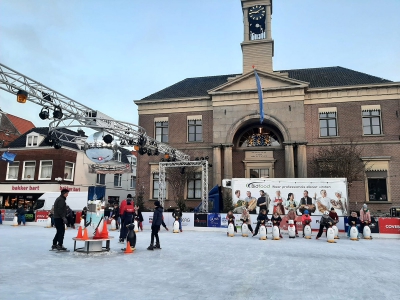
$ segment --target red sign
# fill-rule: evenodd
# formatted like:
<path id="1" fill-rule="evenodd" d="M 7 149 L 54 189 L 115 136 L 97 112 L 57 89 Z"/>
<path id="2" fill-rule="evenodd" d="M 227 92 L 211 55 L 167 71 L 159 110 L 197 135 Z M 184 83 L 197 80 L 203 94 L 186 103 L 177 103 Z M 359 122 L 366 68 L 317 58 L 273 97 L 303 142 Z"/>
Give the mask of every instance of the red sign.
<path id="1" fill-rule="evenodd" d="M 2 221 L 4 221 L 5 214 L 5 210 L 3 209 L 1 210 L 0 211 L 1 215 L 0 216 Z"/>
<path id="2" fill-rule="evenodd" d="M 36 222 L 44 222 L 41 220 L 47 220 L 49 211 L 36 211 Z"/>
<path id="3" fill-rule="evenodd" d="M 379 233 L 386 234 L 400 234 L 400 218 L 379 218 Z"/>

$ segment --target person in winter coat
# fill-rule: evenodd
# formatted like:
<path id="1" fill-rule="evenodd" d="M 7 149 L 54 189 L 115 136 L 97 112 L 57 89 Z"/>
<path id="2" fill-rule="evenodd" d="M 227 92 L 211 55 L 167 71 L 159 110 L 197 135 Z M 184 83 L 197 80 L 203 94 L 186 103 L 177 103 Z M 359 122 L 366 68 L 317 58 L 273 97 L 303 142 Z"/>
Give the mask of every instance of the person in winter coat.
<path id="1" fill-rule="evenodd" d="M 279 230 L 279 234 L 280 238 L 283 238 L 280 231 L 280 224 L 282 220 L 282 219 L 279 214 L 276 210 L 271 218 L 271 223 L 272 221 L 273 226 L 277 226 Z"/>
<path id="2" fill-rule="evenodd" d="M 339 222 L 339 218 L 336 212 L 335 211 L 334 207 L 332 207 L 329 213 L 329 215 L 335 222 L 335 224 Z"/>
<path id="3" fill-rule="evenodd" d="M 293 221 L 295 225 L 295 233 L 296 237 L 298 237 L 298 233 L 296 223 L 296 216 L 297 218 L 296 214 L 295 209 L 291 208 L 288 213 L 287 215 L 288 219 L 287 224 L 289 220 L 293 220 Z"/>
<path id="4" fill-rule="evenodd" d="M 257 235 L 260 226 L 263 225 L 265 226 L 269 219 L 267 215 L 267 211 L 264 209 L 263 208 L 257 218 L 257 223 L 253 237 Z"/>
<path id="5" fill-rule="evenodd" d="M 48 212 L 48 217 L 51 218 L 51 226 L 54 227 L 54 205 L 52 205 L 52 207 L 49 213 Z"/>
<path id="6" fill-rule="evenodd" d="M 68 205 L 67 206 L 67 210 L 66 214 L 67 222 L 67 226 L 72 228 L 75 229 L 75 215 L 73 211 L 72 211 Z"/>
<path id="7" fill-rule="evenodd" d="M 306 225 L 310 225 L 312 221 L 310 214 L 309 216 L 309 212 L 308 210 L 304 210 L 303 213 L 302 217 L 303 233 L 303 238 L 305 237 L 304 233 L 304 229 Z"/>
<path id="8" fill-rule="evenodd" d="M 247 209 L 244 209 L 241 215 L 240 220 L 244 223 L 242 224 L 246 223 L 248 227 L 248 228 L 252 234 L 254 234 L 251 224 L 251 220 L 250 215 Z"/>
<path id="9" fill-rule="evenodd" d="M 135 212 L 133 199 L 129 197 L 127 197 L 127 199 L 122 201 L 120 209 L 121 226 L 120 233 L 119 242 L 124 242 L 125 239 L 128 233 L 128 229 L 126 225 L 133 223 L 133 217 Z M 130 196 L 130 194 L 127 195 Z"/>
<path id="10" fill-rule="evenodd" d="M 134 217 L 138 224 L 139 230 L 139 227 L 141 231 L 143 231 L 143 227 L 142 223 L 144 219 L 143 220 L 143 216 L 139 206 L 135 206 L 135 217 Z"/>
<path id="11" fill-rule="evenodd" d="M 158 232 L 163 221 L 163 207 L 161 206 L 159 201 L 155 201 L 154 203 L 155 209 L 153 215 L 151 230 L 151 239 L 150 246 L 147 248 L 148 250 L 161 249 L 160 244 L 158 233 Z M 154 247 L 154 239 L 156 239 L 156 244 Z"/>
<path id="12" fill-rule="evenodd" d="M 26 213 L 24 208 L 22 204 L 19 204 L 17 211 L 16 209 L 16 213 L 18 220 L 18 225 L 21 225 L 22 222 L 24 226 L 26 225 L 25 214 Z"/>
<path id="13" fill-rule="evenodd" d="M 235 225 L 235 217 L 232 211 L 230 210 L 227 215 L 226 218 L 228 222 L 228 227 L 229 225 L 229 224 L 233 224 L 234 229 L 234 233 L 235 231 L 237 234 L 237 229 Z M 227 234 L 228 236 L 228 231 Z"/>
<path id="14" fill-rule="evenodd" d="M 348 219 L 348 226 L 349 224 L 347 231 L 347 236 L 350 237 L 350 230 L 352 226 L 356 226 L 356 227 L 359 232 L 360 221 L 357 215 L 357 213 L 356 211 L 352 211 L 351 214 Z"/>
<path id="15" fill-rule="evenodd" d="M 362 234 L 365 226 L 370 224 L 371 222 L 371 217 L 370 212 L 366 204 L 365 203 L 360 211 L 360 225 L 359 232 Z"/>
<path id="16" fill-rule="evenodd" d="M 323 232 L 324 227 L 327 229 L 331 226 L 335 224 L 335 222 L 329 215 L 329 211 L 325 210 L 320 220 L 320 226 L 319 231 L 317 235 L 316 239 L 319 239 L 321 236 Z"/>
<path id="17" fill-rule="evenodd" d="M 116 226 L 117 231 L 119 228 L 120 223 L 119 225 L 120 212 L 119 214 L 120 209 L 117 202 L 116 204 L 115 202 L 114 207 L 112 211 L 112 214 L 111 219 L 115 220 Z"/>
<path id="18" fill-rule="evenodd" d="M 55 200 L 54 205 L 54 221 L 56 229 L 57 230 L 54 239 L 53 238 L 52 250 L 68 250 L 63 246 L 63 242 L 65 231 L 65 224 L 67 224 L 66 213 L 66 200 L 68 196 L 69 192 L 69 190 L 65 189 L 63 189 L 60 196 Z"/>
<path id="19" fill-rule="evenodd" d="M 178 219 L 179 225 L 179 229 L 181 233 L 182 231 L 182 212 L 181 212 L 179 207 L 177 208 L 176 208 L 172 214 L 172 216 L 174 219 Z"/>
<path id="20" fill-rule="evenodd" d="M 86 225 L 86 221 L 87 211 L 87 207 L 85 206 L 82 211 L 81 214 L 81 219 L 83 219 L 85 223 L 85 227 Z"/>

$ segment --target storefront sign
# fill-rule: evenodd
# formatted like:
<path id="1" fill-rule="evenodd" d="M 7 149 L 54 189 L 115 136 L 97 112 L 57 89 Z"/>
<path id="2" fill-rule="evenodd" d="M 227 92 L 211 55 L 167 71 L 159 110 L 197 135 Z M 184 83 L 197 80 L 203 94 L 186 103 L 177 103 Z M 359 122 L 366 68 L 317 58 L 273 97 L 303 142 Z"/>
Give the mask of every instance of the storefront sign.
<path id="1" fill-rule="evenodd" d="M 40 189 L 40 185 L 30 186 L 32 185 L 26 186 L 21 185 L 17 185 L 15 186 L 11 186 L 11 189 L 14 191 L 39 191 Z"/>
<path id="2" fill-rule="evenodd" d="M 379 229 L 380 233 L 385 234 L 400 234 L 400 218 L 379 218 Z"/>
<path id="3" fill-rule="evenodd" d="M 71 192 L 80 192 L 81 190 L 81 188 L 80 187 L 68 186 L 62 186 L 60 185 L 59 189 L 60 191 L 64 189 L 68 189 Z"/>

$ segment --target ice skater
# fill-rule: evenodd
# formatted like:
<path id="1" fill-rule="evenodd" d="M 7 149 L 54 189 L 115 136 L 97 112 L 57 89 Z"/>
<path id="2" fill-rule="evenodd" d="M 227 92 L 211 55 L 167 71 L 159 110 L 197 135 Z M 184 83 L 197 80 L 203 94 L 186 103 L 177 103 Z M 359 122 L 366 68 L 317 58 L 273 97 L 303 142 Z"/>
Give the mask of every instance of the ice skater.
<path id="1" fill-rule="evenodd" d="M 359 233 L 362 234 L 363 234 L 363 230 L 365 226 L 370 224 L 371 222 L 371 217 L 370 212 L 366 204 L 365 203 L 360 211 L 360 224 Z M 371 238 L 372 240 L 372 237 Z"/>
<path id="2" fill-rule="evenodd" d="M 246 223 L 250 232 L 253 234 L 254 234 L 254 232 L 251 225 L 251 218 L 249 213 L 247 209 L 244 209 L 240 218 L 240 220 L 244 223 L 242 224 Z"/>
<path id="3" fill-rule="evenodd" d="M 120 215 L 120 210 L 118 204 L 119 203 L 114 203 L 114 209 L 112 210 L 112 214 L 111 219 L 114 220 L 115 220 L 116 228 L 118 230 L 120 226 L 120 221 L 119 223 Z"/>
<path id="4" fill-rule="evenodd" d="M 151 230 L 151 239 L 150 246 L 146 249 L 148 250 L 161 249 L 160 244 L 158 233 L 160 229 L 160 227 L 163 221 L 163 209 L 159 201 L 155 201 L 154 203 L 155 209 L 153 215 Z M 154 247 L 154 239 L 156 239 L 156 244 Z"/>
<path id="5" fill-rule="evenodd" d="M 22 204 L 19 204 L 18 209 L 17 209 L 15 214 L 17 215 L 18 223 L 18 225 L 21 225 L 21 222 L 25 227 L 26 223 L 25 215 L 26 213 L 24 207 Z"/>
<path id="6" fill-rule="evenodd" d="M 63 242 L 65 231 L 65 225 L 67 224 L 66 213 L 66 200 L 68 196 L 69 192 L 69 190 L 67 189 L 63 189 L 60 196 L 55 200 L 54 205 L 54 221 L 56 229 L 57 230 L 54 239 L 53 238 L 52 250 L 66 251 L 67 249 L 63 246 Z"/>
<path id="7" fill-rule="evenodd" d="M 123 243 L 127 235 L 128 231 L 126 225 L 132 223 L 133 221 L 133 216 L 135 211 L 134 208 L 134 203 L 132 198 L 127 197 L 126 201 L 123 206 L 121 203 L 120 213 L 121 221 L 122 219 L 121 225 L 119 241 Z"/>
<path id="8" fill-rule="evenodd" d="M 267 211 L 266 209 L 262 209 L 257 218 L 257 224 L 254 232 L 253 237 L 257 235 L 260 227 L 262 225 L 264 225 L 264 227 L 269 220 L 269 219 L 267 215 Z"/>
<path id="9" fill-rule="evenodd" d="M 142 232 L 143 230 L 143 225 L 142 225 L 144 218 L 143 220 L 143 216 L 141 210 L 139 206 L 135 206 L 135 217 L 134 217 L 138 224 L 138 228 L 137 229 L 141 228 L 140 229 Z"/>
<path id="10" fill-rule="evenodd" d="M 331 226 L 335 224 L 335 222 L 329 215 L 329 211 L 327 210 L 325 210 L 320 220 L 320 226 L 319 231 L 316 237 L 316 239 L 319 239 L 322 235 L 325 226 L 326 230 L 326 235 L 327 233 L 327 229 Z"/>
<path id="11" fill-rule="evenodd" d="M 279 210 L 276 210 L 271 218 L 271 223 L 272 221 L 273 226 L 277 226 L 279 230 L 279 237 L 282 238 L 283 238 L 281 234 L 280 224 L 282 220 L 282 219 L 279 214 L 278 211 Z"/>
<path id="12" fill-rule="evenodd" d="M 331 207 L 331 209 L 329 213 L 329 215 L 335 222 L 335 224 L 339 222 L 339 218 L 338 215 L 335 210 L 334 207 Z"/>
<path id="13" fill-rule="evenodd" d="M 229 224 L 233 224 L 234 232 L 237 233 L 237 229 L 235 225 L 235 217 L 232 211 L 230 210 L 227 215 L 226 218 L 228 222 L 228 226 L 229 228 Z M 227 234 L 228 236 L 228 231 Z"/>
<path id="14" fill-rule="evenodd" d="M 290 208 L 288 213 L 287 215 L 288 219 L 287 224 L 289 220 L 293 220 L 293 221 L 295 225 L 295 236 L 298 237 L 298 233 L 296 223 L 296 218 L 297 216 L 294 208 Z"/>
<path id="15" fill-rule="evenodd" d="M 360 220 L 357 215 L 357 212 L 355 211 L 351 211 L 351 214 L 348 219 L 348 226 L 349 224 L 347 231 L 347 237 L 350 237 L 350 231 L 352 226 L 355 226 L 357 229 L 358 233 L 358 237 L 359 239 L 360 232 L 359 228 L 360 224 Z"/>
<path id="16" fill-rule="evenodd" d="M 181 233 L 182 231 L 182 212 L 181 212 L 179 207 L 177 208 L 176 208 L 172 214 L 172 216 L 173 218 L 178 220 L 179 224 L 179 229 Z"/>
<path id="17" fill-rule="evenodd" d="M 304 230 L 306 225 L 312 226 L 310 225 L 312 221 L 312 220 L 308 210 L 304 210 L 303 213 L 302 217 L 303 233 L 303 238 L 305 237 Z"/>

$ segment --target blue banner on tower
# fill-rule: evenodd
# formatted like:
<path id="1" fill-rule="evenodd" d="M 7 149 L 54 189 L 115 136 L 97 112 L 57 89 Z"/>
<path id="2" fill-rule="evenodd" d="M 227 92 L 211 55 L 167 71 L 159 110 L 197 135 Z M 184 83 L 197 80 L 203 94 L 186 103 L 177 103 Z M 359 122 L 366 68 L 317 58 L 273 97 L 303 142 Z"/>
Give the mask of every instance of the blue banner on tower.
<path id="1" fill-rule="evenodd" d="M 262 125 L 264 117 L 263 100 L 263 94 L 260 79 L 255 69 L 254 70 L 256 81 L 258 93 L 259 102 L 260 116 L 260 122 Z"/>

